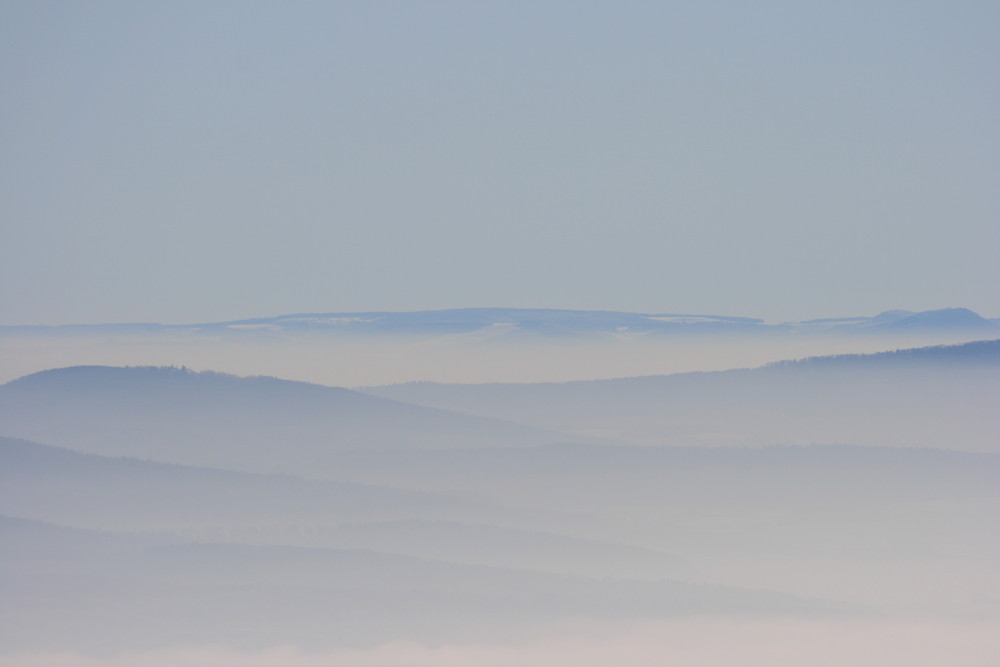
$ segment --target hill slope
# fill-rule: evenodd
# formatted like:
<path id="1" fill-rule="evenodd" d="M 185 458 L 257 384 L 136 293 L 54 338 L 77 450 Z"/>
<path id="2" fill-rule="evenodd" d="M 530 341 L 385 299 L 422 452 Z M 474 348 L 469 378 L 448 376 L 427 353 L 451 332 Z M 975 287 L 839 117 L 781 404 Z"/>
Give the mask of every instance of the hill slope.
<path id="1" fill-rule="evenodd" d="M 461 564 L 360 550 L 176 542 L 148 536 L 88 531 L 0 516 L 0 584 L 5 592 L 0 638 L 6 650 L 100 650 L 144 649 L 174 642 L 201 642 L 247 648 L 295 643 L 312 648 L 383 643 L 389 641 L 482 641 L 529 635 L 545 625 L 569 619 L 620 619 L 702 614 L 757 616 L 853 611 L 853 607 L 766 591 L 668 582 L 609 581 Z"/>
<path id="2" fill-rule="evenodd" d="M 0 386 L 0 434 L 53 444 L 98 454 L 134 456 L 171 462 L 265 472 L 291 472 L 311 475 L 326 474 L 326 456 L 333 451 L 381 449 L 393 450 L 462 447 L 531 446 L 560 440 L 564 436 L 487 418 L 480 418 L 400 403 L 344 389 L 262 377 L 243 377 L 173 368 L 137 367 L 72 367 L 36 373 Z"/>
<path id="3" fill-rule="evenodd" d="M 419 383 L 363 388 L 366 393 L 420 404 L 640 444 L 806 444 L 814 442 L 937 447 L 977 451 L 998 451 L 1000 388 L 1000 340 L 863 355 L 845 355 L 779 363 L 755 369 L 563 383 L 470 385 Z"/>
<path id="4" fill-rule="evenodd" d="M 348 522 L 410 518 L 497 520 L 512 516 L 509 512 L 441 493 L 417 492 L 382 486 L 335 481 L 306 479 L 284 475 L 264 475 L 162 463 L 128 458 L 112 458 L 0 437 L 0 513 L 93 528 L 196 531 L 227 525 L 233 528 L 253 529 L 253 534 L 265 540 L 281 527 L 330 526 Z"/>

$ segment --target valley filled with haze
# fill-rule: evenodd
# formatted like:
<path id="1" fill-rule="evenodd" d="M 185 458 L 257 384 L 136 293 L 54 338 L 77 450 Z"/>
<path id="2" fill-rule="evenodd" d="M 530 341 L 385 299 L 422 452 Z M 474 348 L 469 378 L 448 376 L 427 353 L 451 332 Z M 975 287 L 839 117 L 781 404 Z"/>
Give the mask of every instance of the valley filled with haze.
<path id="1" fill-rule="evenodd" d="M 962 656 L 962 664 L 986 665 L 999 654 L 991 631 L 1000 617 L 1000 416 L 1000 326 L 967 310 L 955 309 L 817 324 L 772 326 L 738 319 L 520 310 L 274 318 L 295 328 L 261 322 L 183 327 L 183 346 L 169 327 L 0 328 L 0 344 L 20 348 L 18 363 L 44 363 L 50 346 L 81 363 L 27 374 L 0 386 L 0 565 L 4 591 L 1 664 L 117 665 L 130 663 L 296 664 L 592 664 L 635 646 L 646 647 L 628 664 L 650 665 L 667 660 L 719 665 L 749 654 L 756 665 L 812 661 L 814 641 L 842 641 L 829 665 L 878 644 L 891 664 L 936 664 L 945 655 Z M 197 360 L 200 346 L 259 346 L 286 352 L 308 337 L 310 347 L 334 356 L 374 338 L 379 346 L 431 345 L 456 368 L 464 354 L 502 354 L 530 370 L 547 345 L 572 354 L 579 373 L 595 372 L 590 359 L 622 360 L 621 347 L 636 346 L 649 358 L 721 348 L 741 352 L 880 346 L 881 352 L 816 356 L 742 368 L 554 382 L 502 383 L 407 382 L 346 388 L 259 375 L 242 376 L 186 366 L 96 365 L 105 351 L 80 344 L 81 340 L 119 341 L 120 335 Z M 343 331 L 344 322 L 393 322 L 388 332 Z M 918 650 L 891 637 L 918 632 Z M 936 341 L 937 346 L 897 347 L 908 341 Z M 38 359 L 24 354 L 26 338 L 33 340 Z"/>
<path id="2" fill-rule="evenodd" d="M 1000 4 L 993 0 L 939 2 L 458 0 L 0 0 L 0 667 L 995 667 L 1000 664 L 1000 177 Z"/>

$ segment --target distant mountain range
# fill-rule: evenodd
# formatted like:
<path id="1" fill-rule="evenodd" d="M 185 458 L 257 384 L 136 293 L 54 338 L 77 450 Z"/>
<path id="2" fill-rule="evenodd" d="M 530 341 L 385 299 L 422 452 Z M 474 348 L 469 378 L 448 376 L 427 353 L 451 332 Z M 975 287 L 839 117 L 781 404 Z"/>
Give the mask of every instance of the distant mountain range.
<path id="1" fill-rule="evenodd" d="M 874 316 L 839 318 L 769 324 L 756 318 L 693 314 L 505 308 L 466 308 L 462 309 L 404 312 L 306 313 L 223 322 L 172 325 L 148 323 L 45 326 L 0 326 L 0 335 L 45 335 L 118 333 L 145 334 L 172 333 L 177 334 L 262 336 L 295 333 L 354 335 L 407 335 L 434 336 L 478 333 L 491 336 L 529 335 L 538 336 L 568 336 L 691 335 L 749 333 L 817 333 L 852 334 L 943 332 L 1000 332 L 1000 320 L 989 320 L 966 308 L 951 308 L 921 312 L 890 310 Z"/>

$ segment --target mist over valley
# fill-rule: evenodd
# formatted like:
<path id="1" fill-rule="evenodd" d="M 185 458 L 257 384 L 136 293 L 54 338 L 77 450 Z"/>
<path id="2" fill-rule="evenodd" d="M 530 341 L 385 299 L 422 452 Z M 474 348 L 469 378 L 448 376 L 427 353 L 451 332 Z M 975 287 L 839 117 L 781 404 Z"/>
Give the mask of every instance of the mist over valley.
<path id="1" fill-rule="evenodd" d="M 721 625 L 740 618 L 770 627 L 795 620 L 831 628 L 872 618 L 949 622 L 994 619 L 999 596 L 1000 452 L 996 449 L 1000 398 L 1000 339 L 866 354 L 811 357 L 745 369 L 556 383 L 504 384 L 404 383 L 351 390 L 266 377 L 244 377 L 177 367 L 80 366 L 42 371 L 0 385 L 0 496 L 4 647 L 23 656 L 69 651 L 91 656 L 131 651 L 153 657 L 169 647 L 213 644 L 254 653 L 288 645 L 309 651 L 374 650 L 385 643 L 523 645 L 594 623 L 615 625 L 708 618 Z"/>

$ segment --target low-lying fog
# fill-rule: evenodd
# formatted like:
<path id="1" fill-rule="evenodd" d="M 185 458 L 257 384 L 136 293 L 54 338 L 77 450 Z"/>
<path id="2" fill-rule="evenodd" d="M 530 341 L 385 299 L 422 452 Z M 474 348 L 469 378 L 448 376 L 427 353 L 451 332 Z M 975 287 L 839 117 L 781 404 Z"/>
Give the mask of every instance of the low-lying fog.
<path id="1" fill-rule="evenodd" d="M 1000 449 L 1000 340 L 873 355 L 828 357 L 740 371 L 549 384 L 386 384 L 415 379 L 472 382 L 585 379 L 737 367 L 821 354 L 906 348 L 916 337 L 766 336 L 493 339 L 466 335 L 397 338 L 165 336 L 162 332 L 144 338 L 67 335 L 3 336 L 4 374 L 40 371 L 0 385 L 0 667 L 111 667 L 168 665 L 350 667 L 497 665 L 660 667 L 666 665 L 986 667 L 1000 662 Z M 936 346 L 962 335 L 938 333 L 925 338 Z M 196 368 L 284 378 L 245 377 L 184 369 Z M 294 381 L 303 379 L 330 385 L 366 385 L 359 391 Z"/>
<path id="2" fill-rule="evenodd" d="M 612 335 L 580 337 L 516 337 L 488 330 L 478 332 L 438 336 L 373 336 L 273 335 L 257 331 L 219 336 L 180 332 L 141 334 L 92 335 L 81 333 L 37 335 L 0 334 L 0 383 L 46 369 L 80 365 L 172 365 L 244 375 L 265 375 L 334 386 L 352 387 L 420 381 L 459 383 L 511 382 L 558 382 L 753 367 L 776 361 L 830 354 L 870 353 L 901 348 L 958 343 L 985 338 L 981 331 L 869 336 L 824 334 L 677 336 Z"/>

